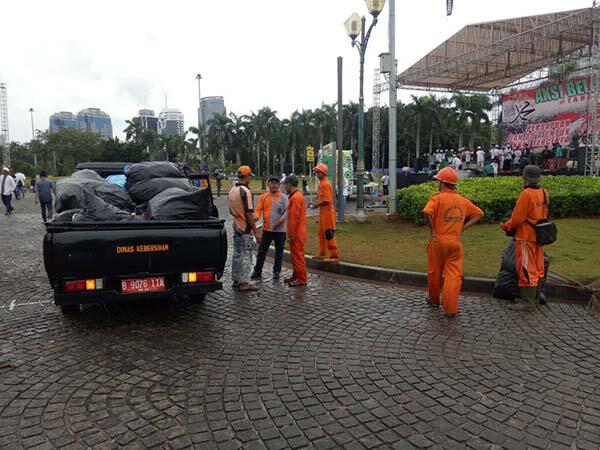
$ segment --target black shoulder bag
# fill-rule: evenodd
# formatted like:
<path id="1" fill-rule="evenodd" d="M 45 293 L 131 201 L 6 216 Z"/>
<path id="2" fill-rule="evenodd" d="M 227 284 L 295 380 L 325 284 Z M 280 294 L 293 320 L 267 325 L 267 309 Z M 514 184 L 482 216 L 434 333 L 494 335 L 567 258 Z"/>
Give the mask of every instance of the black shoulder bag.
<path id="1" fill-rule="evenodd" d="M 535 224 L 528 222 L 534 229 L 536 234 L 536 240 L 538 244 L 544 246 L 553 244 L 557 239 L 557 228 L 555 224 L 549 218 L 549 206 L 546 192 L 544 191 L 544 204 L 548 212 L 546 219 L 541 219 Z"/>

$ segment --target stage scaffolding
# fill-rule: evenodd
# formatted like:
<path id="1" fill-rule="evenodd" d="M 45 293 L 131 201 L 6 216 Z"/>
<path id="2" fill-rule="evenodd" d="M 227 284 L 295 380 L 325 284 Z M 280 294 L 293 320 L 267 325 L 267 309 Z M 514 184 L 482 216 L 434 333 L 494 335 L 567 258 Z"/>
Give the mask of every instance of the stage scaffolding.
<path id="1" fill-rule="evenodd" d="M 575 66 L 568 75 L 589 74 L 592 80 L 592 86 L 597 86 L 600 79 L 600 6 L 595 3 L 589 8 L 532 16 L 468 25 L 399 75 L 397 84 L 399 89 L 447 93 L 485 94 L 490 96 L 494 107 L 491 115 L 495 122 L 492 127 L 491 142 L 495 141 L 501 115 L 501 95 L 517 90 L 537 86 L 551 75 L 561 75 L 549 70 L 559 68 L 567 61 L 574 62 Z M 600 127 L 598 123 L 596 106 L 600 101 L 600 89 L 596 89 L 590 96 L 588 135 L 582 139 L 587 149 L 585 173 L 591 175 L 600 175 Z M 385 83 L 378 83 L 373 87 L 380 92 L 386 89 Z"/>

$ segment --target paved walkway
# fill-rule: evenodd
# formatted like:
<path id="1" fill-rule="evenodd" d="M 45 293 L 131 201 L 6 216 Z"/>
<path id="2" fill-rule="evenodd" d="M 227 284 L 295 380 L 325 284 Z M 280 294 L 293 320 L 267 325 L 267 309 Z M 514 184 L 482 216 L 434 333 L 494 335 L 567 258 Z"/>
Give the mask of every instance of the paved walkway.
<path id="1" fill-rule="evenodd" d="M 12 366 L 0 370 L 0 449 L 37 448 L 209 448 L 213 449 L 356 448 L 560 448 L 599 449 L 600 440 L 600 324 L 580 306 L 553 304 L 530 316 L 507 311 L 504 303 L 488 298 L 463 297 L 459 316 L 450 321 L 424 303 L 423 292 L 311 274 L 309 288 L 293 290 L 279 282 L 263 281 L 261 292 L 250 296 L 229 290 L 208 296 L 203 304 L 179 302 L 96 307 L 73 316 L 63 316 L 54 305 L 41 259 L 42 225 L 30 199 L 16 203 L 16 215 L 0 218 L 0 358 Z"/>

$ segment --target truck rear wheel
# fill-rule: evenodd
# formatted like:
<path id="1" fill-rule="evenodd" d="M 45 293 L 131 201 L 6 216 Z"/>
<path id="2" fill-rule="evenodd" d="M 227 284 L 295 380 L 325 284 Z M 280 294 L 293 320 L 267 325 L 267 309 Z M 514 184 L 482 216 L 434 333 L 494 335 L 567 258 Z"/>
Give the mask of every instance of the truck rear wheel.
<path id="1" fill-rule="evenodd" d="M 204 301 L 206 297 L 206 294 L 202 293 L 204 294 L 195 294 L 189 295 L 189 299 L 193 302 L 197 302 L 200 303 Z"/>
<path id="2" fill-rule="evenodd" d="M 60 305 L 61 311 L 62 313 L 66 315 L 70 315 L 78 313 L 80 310 L 80 306 L 78 305 Z"/>

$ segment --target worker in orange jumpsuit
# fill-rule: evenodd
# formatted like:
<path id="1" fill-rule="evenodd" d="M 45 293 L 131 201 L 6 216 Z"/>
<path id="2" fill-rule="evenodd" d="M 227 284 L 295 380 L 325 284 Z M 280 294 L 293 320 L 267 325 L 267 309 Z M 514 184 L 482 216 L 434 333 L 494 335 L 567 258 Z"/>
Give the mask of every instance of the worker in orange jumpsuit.
<path id="1" fill-rule="evenodd" d="M 521 295 L 521 304 L 509 305 L 508 309 L 523 311 L 534 311 L 539 301 L 541 281 L 545 275 L 544 258 L 544 247 L 537 243 L 535 230 L 533 224 L 548 217 L 548 195 L 539 185 L 541 178 L 541 169 L 534 165 L 529 165 L 524 168 L 523 173 L 524 188 L 518 198 L 509 221 L 501 223 L 501 228 L 506 232 L 514 236 L 515 244 L 516 270 L 519 276 L 519 284 Z"/>
<path id="2" fill-rule="evenodd" d="M 335 238 L 336 220 L 335 214 L 333 189 L 327 177 L 328 173 L 328 165 L 320 163 L 313 169 L 319 181 L 319 185 L 317 201 L 309 205 L 310 208 L 319 208 L 319 229 L 318 233 L 319 241 L 319 255 L 312 259 L 322 260 L 334 263 L 339 262 L 339 255 L 337 243 Z M 327 251 L 329 251 L 329 257 L 327 257 Z"/>
<path id="3" fill-rule="evenodd" d="M 289 197 L 287 234 L 288 238 L 293 268 L 293 274 L 291 278 L 286 280 L 290 287 L 306 286 L 307 282 L 307 270 L 305 258 L 305 247 L 307 234 L 306 215 L 306 206 L 304 196 L 298 189 L 298 178 L 294 175 L 290 175 L 285 178 L 284 185 Z"/>
<path id="4" fill-rule="evenodd" d="M 456 315 L 458 308 L 458 301 L 463 279 L 463 261 L 464 253 L 462 241 L 462 236 L 465 230 L 480 221 L 484 215 L 483 211 L 467 199 L 457 193 L 456 188 L 458 177 L 453 168 L 445 167 L 433 178 L 439 182 L 439 193 L 431 197 L 423 210 L 427 225 L 430 231 L 430 241 L 428 247 L 428 274 L 429 304 L 436 307 L 440 305 L 440 299 L 446 316 L 451 317 Z"/>

